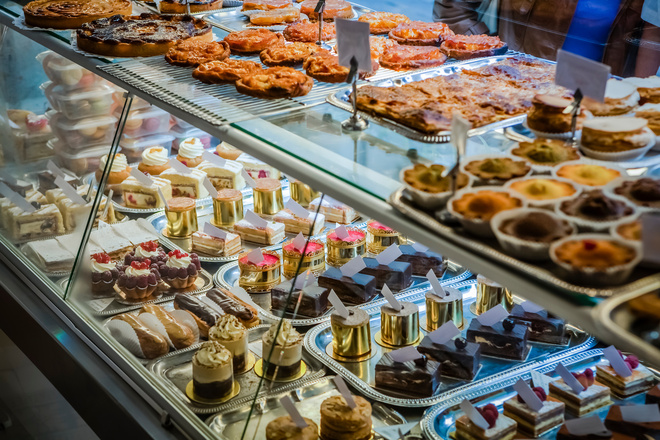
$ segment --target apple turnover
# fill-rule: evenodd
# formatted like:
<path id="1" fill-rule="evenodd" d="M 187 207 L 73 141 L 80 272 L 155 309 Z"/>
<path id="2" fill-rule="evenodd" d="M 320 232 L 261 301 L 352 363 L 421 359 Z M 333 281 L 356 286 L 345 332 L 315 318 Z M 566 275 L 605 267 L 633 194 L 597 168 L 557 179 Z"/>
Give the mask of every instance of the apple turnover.
<path id="1" fill-rule="evenodd" d="M 319 33 L 319 27 L 317 23 L 313 23 L 308 20 L 301 20 L 286 27 L 283 33 L 284 37 L 287 41 L 298 42 L 305 42 L 312 43 L 318 41 Z M 334 23 L 323 24 L 322 37 L 322 41 L 326 41 L 334 39 L 336 35 L 336 31 Z"/>
<path id="2" fill-rule="evenodd" d="M 196 79 L 208 84 L 234 83 L 243 76 L 260 71 L 262 68 L 260 64 L 256 62 L 247 60 L 228 59 L 221 61 L 212 61 L 199 66 L 193 71 L 192 76 Z"/>
<path id="3" fill-rule="evenodd" d="M 261 52 L 260 57 L 263 64 L 270 67 L 281 66 L 287 66 L 291 67 L 302 64 L 309 56 L 320 50 L 316 44 L 312 43 L 295 42 L 293 43 L 280 46 L 271 47 Z"/>
<path id="4" fill-rule="evenodd" d="M 438 22 L 431 23 L 418 21 L 414 21 L 407 23 L 403 23 L 399 25 L 394 29 L 389 32 L 389 37 L 400 44 L 419 46 L 438 46 L 446 37 L 454 35 L 453 31 L 444 23 Z"/>
<path id="5" fill-rule="evenodd" d="M 369 23 L 370 29 L 370 33 L 376 35 L 387 34 L 401 24 L 411 23 L 411 20 L 403 14 L 384 12 L 370 12 L 359 16 L 358 21 Z"/>
<path id="6" fill-rule="evenodd" d="M 382 66 L 390 69 L 400 71 L 414 69 L 428 68 L 441 65 L 446 62 L 447 57 L 438 47 L 424 46 L 406 46 L 397 44 L 396 46 L 388 47 L 384 52 L 380 58 L 380 62 Z"/>
<path id="7" fill-rule="evenodd" d="M 223 40 L 229 44 L 232 53 L 241 54 L 253 54 L 258 53 L 272 46 L 281 45 L 285 42 L 282 35 L 266 29 L 248 29 L 248 30 L 233 32 L 226 36 Z"/>

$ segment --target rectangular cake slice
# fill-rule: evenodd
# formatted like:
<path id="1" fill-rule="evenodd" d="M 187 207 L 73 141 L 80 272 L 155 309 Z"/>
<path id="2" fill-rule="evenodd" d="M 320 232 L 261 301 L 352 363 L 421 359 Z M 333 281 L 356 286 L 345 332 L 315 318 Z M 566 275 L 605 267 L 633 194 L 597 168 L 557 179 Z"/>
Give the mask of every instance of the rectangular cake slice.
<path id="1" fill-rule="evenodd" d="M 517 423 L 509 417 L 499 414 L 494 425 L 485 430 L 471 421 L 467 415 L 463 415 L 456 420 L 456 427 L 455 436 L 457 440 L 511 440 L 516 436 L 517 430 Z"/>
<path id="2" fill-rule="evenodd" d="M 213 186 L 218 190 L 225 189 L 236 189 L 240 190 L 244 188 L 246 184 L 245 180 L 241 174 L 243 168 L 241 164 L 235 161 L 230 160 L 226 160 L 223 167 L 218 166 L 208 161 L 204 161 L 196 168 L 206 173 Z"/>
<path id="3" fill-rule="evenodd" d="M 426 276 L 429 270 L 433 270 L 434 274 L 440 279 L 442 278 L 447 268 L 447 260 L 442 255 L 429 251 L 418 251 L 411 245 L 400 245 L 399 248 L 402 253 L 396 260 L 397 261 L 410 263 L 412 267 L 412 274 L 419 276 Z"/>
<path id="4" fill-rule="evenodd" d="M 597 373 L 597 378 L 600 382 L 609 387 L 614 394 L 626 398 L 647 390 L 654 386 L 655 381 L 655 377 L 647 368 L 640 364 L 636 368 L 632 369 L 632 375 L 627 377 L 619 376 L 610 365 L 599 365 L 596 367 Z"/>
<path id="5" fill-rule="evenodd" d="M 265 228 L 259 228 L 244 219 L 234 224 L 234 232 L 241 236 L 241 240 L 267 245 L 272 245 L 281 242 L 285 237 L 285 226 L 281 223 L 273 222 L 269 222 Z"/>
<path id="6" fill-rule="evenodd" d="M 374 258 L 363 258 L 366 267 L 359 272 L 376 277 L 376 289 L 382 289 L 383 285 L 387 284 L 392 291 L 400 291 L 406 289 L 412 282 L 412 268 L 410 264 L 405 262 L 394 261 L 387 265 L 382 265 Z"/>
<path id="7" fill-rule="evenodd" d="M 385 353 L 378 362 L 375 368 L 375 387 L 392 391 L 406 396 L 421 397 L 429 397 L 433 395 L 440 383 L 440 364 L 423 356 L 415 360 L 410 360 L 406 362 L 396 362 L 389 353 Z"/>
<path id="8" fill-rule="evenodd" d="M 118 260 L 123 259 L 124 255 L 133 249 L 133 245 L 129 240 L 115 232 L 112 227 L 106 227 L 91 231 L 90 240 L 98 246 L 114 260 Z"/>
<path id="9" fill-rule="evenodd" d="M 24 252 L 37 266 L 46 271 L 51 272 L 62 272 L 71 270 L 75 257 L 70 251 L 62 246 L 54 239 L 47 239 L 49 240 L 35 241 L 31 242 L 25 245 Z"/>
<path id="10" fill-rule="evenodd" d="M 35 211 L 30 213 L 24 211 L 18 207 L 10 208 L 7 214 L 7 221 L 6 226 L 9 231 L 12 238 L 16 241 L 32 240 L 38 238 L 61 234 L 65 233 L 63 218 L 58 208 L 52 204 L 43 204 Z"/>
<path id="11" fill-rule="evenodd" d="M 203 198 L 208 196 L 208 191 L 204 188 L 203 183 L 206 173 L 198 169 L 190 169 L 188 174 L 179 173 L 173 168 L 169 168 L 161 173 L 159 177 L 170 181 L 172 188 L 172 197 L 189 197 L 195 199 Z"/>
<path id="12" fill-rule="evenodd" d="M 166 201 L 172 198 L 172 186 L 169 180 L 153 176 L 150 177 L 152 184 L 148 186 L 143 184 L 134 177 L 130 176 L 121 183 L 123 200 L 126 207 L 139 209 L 164 207 Z M 166 200 L 163 200 L 158 191 L 159 188 Z"/>
<path id="13" fill-rule="evenodd" d="M 441 364 L 441 375 L 466 380 L 473 380 L 480 366 L 481 352 L 481 348 L 480 344 L 469 342 L 462 338 L 451 340 L 443 344 L 437 344 L 433 342 L 429 336 L 426 335 L 418 347 L 419 352 L 426 355 Z"/>
<path id="14" fill-rule="evenodd" d="M 192 236 L 192 241 L 193 251 L 213 256 L 223 257 L 235 254 L 242 249 L 240 236 L 228 232 L 225 238 L 216 237 L 197 230 Z"/>
<path id="15" fill-rule="evenodd" d="M 356 210 L 338 201 L 327 196 L 324 196 L 319 213 L 323 213 L 327 221 L 345 224 L 349 224 L 353 222 L 357 216 Z M 308 209 L 312 212 L 314 212 L 318 209 L 321 198 L 319 197 L 310 202 Z"/>
<path id="16" fill-rule="evenodd" d="M 561 379 L 550 383 L 549 388 L 551 396 L 565 403 L 567 412 L 579 417 L 611 403 L 610 396 L 610 389 L 597 382 L 590 386 L 580 393 L 575 393 L 572 388 Z"/>
<path id="17" fill-rule="evenodd" d="M 550 397 L 543 401 L 543 406 L 540 411 L 534 411 L 525 403 L 520 401 L 517 396 L 504 402 L 504 414 L 517 422 L 519 431 L 533 437 L 537 437 L 557 426 L 560 426 L 564 421 L 564 403 Z"/>
<path id="18" fill-rule="evenodd" d="M 565 325 L 563 320 L 549 315 L 548 310 L 542 310 L 534 313 L 525 311 L 522 305 L 515 305 L 511 312 L 510 318 L 522 324 L 526 324 L 530 330 L 529 339 L 532 341 L 555 344 L 562 344 L 566 342 Z"/>
<path id="19" fill-rule="evenodd" d="M 274 222 L 284 223 L 286 232 L 295 234 L 302 233 L 305 235 L 311 235 L 313 236 L 319 234 L 325 225 L 325 216 L 319 213 L 319 214 L 314 222 L 315 214 L 310 212 L 306 218 L 296 216 L 293 212 L 288 209 L 283 209 L 276 214 L 273 218 Z"/>
<path id="20" fill-rule="evenodd" d="M 337 295 L 343 302 L 353 304 L 362 304 L 368 302 L 376 296 L 376 279 L 370 275 L 358 273 L 350 277 L 343 276 L 341 270 L 330 266 L 318 279 L 319 286 L 334 290 Z"/>
<path id="21" fill-rule="evenodd" d="M 319 286 L 317 282 L 308 285 L 301 289 L 294 289 L 292 293 L 290 301 L 287 303 L 293 280 L 288 280 L 276 286 L 271 291 L 271 309 L 274 311 L 280 311 L 286 307 L 286 311 L 293 313 L 298 306 L 297 316 L 316 317 L 323 315 L 326 311 L 328 307 L 328 301 L 329 289 Z"/>
<path id="22" fill-rule="evenodd" d="M 467 340 L 471 342 L 480 343 L 483 354 L 503 358 L 518 360 L 523 360 L 526 356 L 528 352 L 527 342 L 529 331 L 526 325 L 517 324 L 507 319 L 501 322 L 496 323 L 491 326 L 485 326 L 480 323 L 478 319 L 473 319 L 467 331 Z"/>

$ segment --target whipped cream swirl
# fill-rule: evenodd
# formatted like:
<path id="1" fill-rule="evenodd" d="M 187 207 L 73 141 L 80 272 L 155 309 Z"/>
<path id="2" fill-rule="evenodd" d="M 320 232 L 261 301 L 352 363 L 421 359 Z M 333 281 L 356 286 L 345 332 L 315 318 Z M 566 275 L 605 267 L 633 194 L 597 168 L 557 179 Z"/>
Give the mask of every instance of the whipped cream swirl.
<path id="1" fill-rule="evenodd" d="M 116 264 L 112 262 L 104 263 L 99 262 L 93 259 L 91 261 L 91 268 L 92 272 L 98 273 L 102 273 L 111 270 L 116 267 Z"/>
<path id="2" fill-rule="evenodd" d="M 159 253 L 158 248 L 154 251 L 149 251 L 143 248 L 142 246 L 138 246 L 135 250 L 135 255 L 136 257 L 145 258 L 150 258 L 158 255 Z"/>
<path id="3" fill-rule="evenodd" d="M 207 341 L 202 344 L 200 348 L 193 357 L 193 361 L 199 365 L 211 368 L 217 368 L 230 362 L 232 357 L 231 352 L 219 343 L 214 341 Z"/>
<path id="4" fill-rule="evenodd" d="M 128 163 L 125 155 L 120 153 L 116 153 L 111 168 L 111 172 L 121 172 L 125 171 L 128 167 Z M 108 159 L 108 155 L 104 155 L 100 160 L 99 169 L 104 169 Z"/>
<path id="5" fill-rule="evenodd" d="M 265 338 L 268 343 L 272 344 L 274 340 L 275 345 L 282 346 L 292 346 L 302 341 L 302 336 L 295 329 L 292 325 L 290 320 L 283 319 L 279 334 L 276 335 L 278 327 L 278 323 L 274 323 L 270 328 Z"/>
<path id="6" fill-rule="evenodd" d="M 147 276 L 151 274 L 150 269 L 137 269 L 131 266 L 130 266 L 125 269 L 125 274 L 129 276 L 137 277 L 142 276 Z"/>
<path id="7" fill-rule="evenodd" d="M 159 146 L 155 147 L 147 148 L 142 154 L 142 164 L 149 166 L 160 166 L 164 165 L 168 163 L 168 157 L 167 150 L 164 148 Z"/>
<path id="8" fill-rule="evenodd" d="M 167 267 L 180 268 L 186 268 L 190 265 L 192 261 L 190 255 L 182 257 L 179 258 L 175 256 L 170 256 L 167 261 L 166 264 Z"/>
<path id="9" fill-rule="evenodd" d="M 194 137 L 190 137 L 183 140 L 179 145 L 178 155 L 185 158 L 193 159 L 198 157 L 202 155 L 204 151 L 204 147 L 200 139 Z"/>
<path id="10" fill-rule="evenodd" d="M 228 314 L 224 314 L 209 331 L 209 338 L 213 340 L 232 341 L 237 341 L 244 337 L 246 330 L 245 326 L 240 322 L 236 316 Z"/>

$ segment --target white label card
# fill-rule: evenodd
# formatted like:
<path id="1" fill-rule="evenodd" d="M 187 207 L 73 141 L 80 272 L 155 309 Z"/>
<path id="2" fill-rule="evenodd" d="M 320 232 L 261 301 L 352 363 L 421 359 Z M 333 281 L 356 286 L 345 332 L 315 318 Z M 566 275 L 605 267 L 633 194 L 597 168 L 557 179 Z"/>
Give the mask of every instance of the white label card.
<path id="1" fill-rule="evenodd" d="M 285 408 L 291 418 L 298 428 L 302 429 L 307 427 L 307 423 L 296 408 L 293 402 L 289 396 L 283 396 L 279 401 L 281 405 Z"/>
<path id="2" fill-rule="evenodd" d="M 418 252 L 425 252 L 429 250 L 429 248 L 417 242 L 412 244 L 413 249 L 414 249 Z"/>
<path id="3" fill-rule="evenodd" d="M 4 195 L 8 199 L 15 205 L 24 211 L 30 213 L 35 212 L 36 208 L 30 203 L 28 201 L 12 190 L 4 183 L 0 181 L 0 194 Z"/>
<path id="4" fill-rule="evenodd" d="M 88 306 L 94 310 L 98 312 L 100 312 L 106 309 L 114 300 L 114 298 L 103 298 L 99 299 L 93 300 L 87 302 Z"/>
<path id="5" fill-rule="evenodd" d="M 459 155 L 461 157 L 465 156 L 466 152 L 466 147 L 468 136 L 468 131 L 472 128 L 470 122 L 466 120 L 457 113 L 452 114 L 451 129 L 451 137 L 450 135 L 451 144 L 456 148 Z"/>
<path id="6" fill-rule="evenodd" d="M 387 440 L 399 440 L 404 438 L 419 422 L 411 422 L 405 424 L 384 426 L 379 428 L 374 427 L 374 431 Z"/>
<path id="7" fill-rule="evenodd" d="M 63 193 L 73 202 L 80 205 L 86 205 L 87 203 L 83 198 L 83 197 L 79 195 L 73 187 L 60 176 L 55 178 L 55 184 L 62 189 Z"/>
<path id="8" fill-rule="evenodd" d="M 655 423 L 660 422 L 660 408 L 658 404 L 648 404 L 644 405 L 630 405 L 620 406 L 621 415 L 623 420 L 632 423 Z"/>
<path id="9" fill-rule="evenodd" d="M 631 376 L 632 372 L 628 365 L 624 361 L 623 357 L 619 353 L 617 349 L 612 345 L 603 350 L 604 357 L 606 357 L 612 367 L 618 375 L 625 378 Z"/>
<path id="10" fill-rule="evenodd" d="M 224 168 L 226 164 L 226 160 L 217 155 L 207 151 L 203 151 L 202 158 L 207 161 L 218 167 Z"/>
<path id="11" fill-rule="evenodd" d="M 651 263 L 660 264 L 660 232 L 660 214 L 656 213 L 645 213 L 641 216 L 642 232 L 642 244 L 644 261 L 647 261 Z"/>
<path id="12" fill-rule="evenodd" d="M 611 69 L 610 66 L 592 60 L 560 49 L 558 50 L 555 83 L 568 89 L 574 92 L 579 88 L 582 94 L 600 102 L 604 101 L 606 85 L 609 78 Z"/>
<path id="13" fill-rule="evenodd" d="M 65 178 L 65 173 L 56 165 L 51 161 L 53 160 L 49 160 L 47 164 L 47 168 L 49 172 L 50 171 L 52 175 L 56 177 L 58 176 L 64 178 Z"/>
<path id="14" fill-rule="evenodd" d="M 524 301 L 521 305 L 522 308 L 528 313 L 538 313 L 543 310 L 544 310 L 543 307 L 542 307 L 537 304 L 530 301 Z"/>
<path id="15" fill-rule="evenodd" d="M 0 178 L 10 184 L 14 185 L 18 184 L 18 180 L 12 176 L 11 176 L 5 172 L 0 172 Z"/>
<path id="16" fill-rule="evenodd" d="M 549 385 L 553 380 L 553 379 L 535 370 L 531 371 L 531 376 L 533 384 L 538 387 L 542 387 L 546 393 L 546 395 L 549 394 Z"/>
<path id="17" fill-rule="evenodd" d="M 417 350 L 414 346 L 408 346 L 403 348 L 392 351 L 389 354 L 393 361 L 399 363 L 404 363 L 418 359 L 422 357 L 422 356 Z"/>
<path id="18" fill-rule="evenodd" d="M 167 200 L 160 187 L 158 186 L 157 185 L 156 189 L 159 196 L 163 202 L 163 203 L 167 205 Z"/>
<path id="19" fill-rule="evenodd" d="M 357 406 L 354 400 L 352 395 L 342 377 L 336 375 L 333 379 L 340 393 L 347 403 L 349 407 L 353 409 Z"/>
<path id="20" fill-rule="evenodd" d="M 203 232 L 211 236 L 219 238 L 224 240 L 227 236 L 227 232 L 207 222 L 205 222 L 203 228 Z"/>
<path id="21" fill-rule="evenodd" d="M 388 265 L 396 260 L 396 259 L 403 254 L 400 250 L 398 245 L 392 244 L 375 257 L 379 264 L 384 265 Z"/>
<path id="22" fill-rule="evenodd" d="M 569 419 L 565 420 L 565 425 L 570 434 L 576 436 L 584 436 L 594 434 L 606 433 L 608 431 L 601 419 L 597 416 L 590 416 L 592 417 Z"/>
<path id="23" fill-rule="evenodd" d="M 427 334 L 427 335 L 435 345 L 436 344 L 441 345 L 446 343 L 456 336 L 460 334 L 460 330 L 456 326 L 453 321 L 448 321 L 437 329 Z"/>
<path id="24" fill-rule="evenodd" d="M 290 210 L 296 217 L 307 219 L 310 215 L 309 211 L 308 211 L 300 205 L 294 200 L 292 199 L 288 199 L 285 205 L 285 208 Z"/>
<path id="25" fill-rule="evenodd" d="M 356 274 L 366 267 L 362 257 L 360 256 L 354 258 L 342 266 L 341 266 L 340 270 L 343 276 L 350 277 L 354 276 Z"/>
<path id="26" fill-rule="evenodd" d="M 476 318 L 481 325 L 488 326 L 492 326 L 497 323 L 500 322 L 510 315 L 500 303 L 498 305 L 490 309 Z"/>
<path id="27" fill-rule="evenodd" d="M 437 296 L 445 296 L 446 294 L 437 277 L 431 268 L 428 273 L 427 272 L 426 277 L 430 284 L 434 292 Z"/>
<path id="28" fill-rule="evenodd" d="M 267 228 L 268 224 L 268 222 L 260 217 L 251 210 L 248 210 L 245 215 L 245 220 L 254 226 L 254 227 L 263 229 Z"/>
<path id="29" fill-rule="evenodd" d="M 306 240 L 302 233 L 300 231 L 297 236 L 294 239 L 292 244 L 293 244 L 294 249 L 295 249 L 302 253 L 305 248 Z"/>
<path id="30" fill-rule="evenodd" d="M 349 234 L 345 226 L 338 225 L 335 229 L 335 234 L 340 240 L 344 240 L 349 237 Z"/>
<path id="31" fill-rule="evenodd" d="M 369 37 L 370 32 L 368 23 L 350 20 L 340 19 L 335 19 L 336 32 L 337 36 L 337 45 L 339 64 L 345 67 L 351 67 L 350 61 L 354 56 L 358 63 L 358 70 L 368 72 L 372 72 L 372 65 L 370 44 Z"/>
<path id="32" fill-rule="evenodd" d="M 329 294 L 328 299 L 332 305 L 335 309 L 337 314 L 344 319 L 348 318 L 349 312 L 341 300 L 332 289 Z"/>
<path id="33" fill-rule="evenodd" d="M 315 275 L 309 270 L 305 272 L 300 274 L 295 278 L 295 283 L 294 285 L 295 289 L 303 290 L 307 286 L 315 282 L 316 278 Z"/>
<path id="34" fill-rule="evenodd" d="M 207 176 L 205 176 L 203 182 L 203 184 L 205 188 L 209 193 L 212 198 L 216 198 L 218 193 L 217 189 L 215 187 Z"/>
<path id="35" fill-rule="evenodd" d="M 153 180 L 146 175 L 142 172 L 135 168 L 131 168 L 130 170 L 130 174 L 143 185 L 149 187 L 154 184 Z"/>
<path id="36" fill-rule="evenodd" d="M 252 177 L 250 175 L 244 168 L 243 170 L 242 168 L 241 173 L 243 177 L 246 182 L 246 184 L 252 188 L 254 188 L 256 187 L 256 183 Z"/>
<path id="37" fill-rule="evenodd" d="M 247 256 L 248 261 L 253 264 L 257 264 L 257 265 L 264 261 L 264 257 L 261 248 L 257 248 L 249 252 Z"/>
<path id="38" fill-rule="evenodd" d="M 513 386 L 514 389 L 519 395 L 523 400 L 533 411 L 538 412 L 543 408 L 543 402 L 539 398 L 533 391 L 525 381 L 519 379 Z"/>
<path id="39" fill-rule="evenodd" d="M 401 305 L 396 299 L 391 291 L 387 285 L 388 284 L 384 284 L 381 293 L 385 298 L 389 304 L 394 310 L 399 311 L 402 309 Z"/>
<path id="40" fill-rule="evenodd" d="M 464 399 L 460 405 L 461 410 L 466 414 L 473 423 L 484 430 L 486 430 L 489 428 L 489 424 L 471 403 L 468 399 Z"/>
<path id="41" fill-rule="evenodd" d="M 555 370 L 568 386 L 577 394 L 581 393 L 584 389 L 584 387 L 572 374 L 562 363 L 559 363 Z"/>
<path id="42" fill-rule="evenodd" d="M 186 166 L 176 159 L 174 158 L 170 158 L 169 161 L 170 166 L 177 172 L 180 173 L 185 174 L 189 174 L 192 172 L 191 169 Z"/>

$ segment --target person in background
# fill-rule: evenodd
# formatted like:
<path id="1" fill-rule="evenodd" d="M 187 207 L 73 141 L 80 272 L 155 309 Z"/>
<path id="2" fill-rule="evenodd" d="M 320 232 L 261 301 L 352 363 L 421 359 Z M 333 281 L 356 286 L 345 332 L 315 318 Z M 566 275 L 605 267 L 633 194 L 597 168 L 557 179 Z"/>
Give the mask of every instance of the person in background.
<path id="1" fill-rule="evenodd" d="M 447 23 L 454 32 L 469 34 L 495 33 L 512 49 L 550 60 L 556 59 L 557 49 L 563 49 L 610 65 L 613 74 L 624 76 L 648 76 L 656 73 L 660 59 L 660 32 L 657 26 L 641 19 L 644 0 L 434 0 L 433 20 Z"/>

